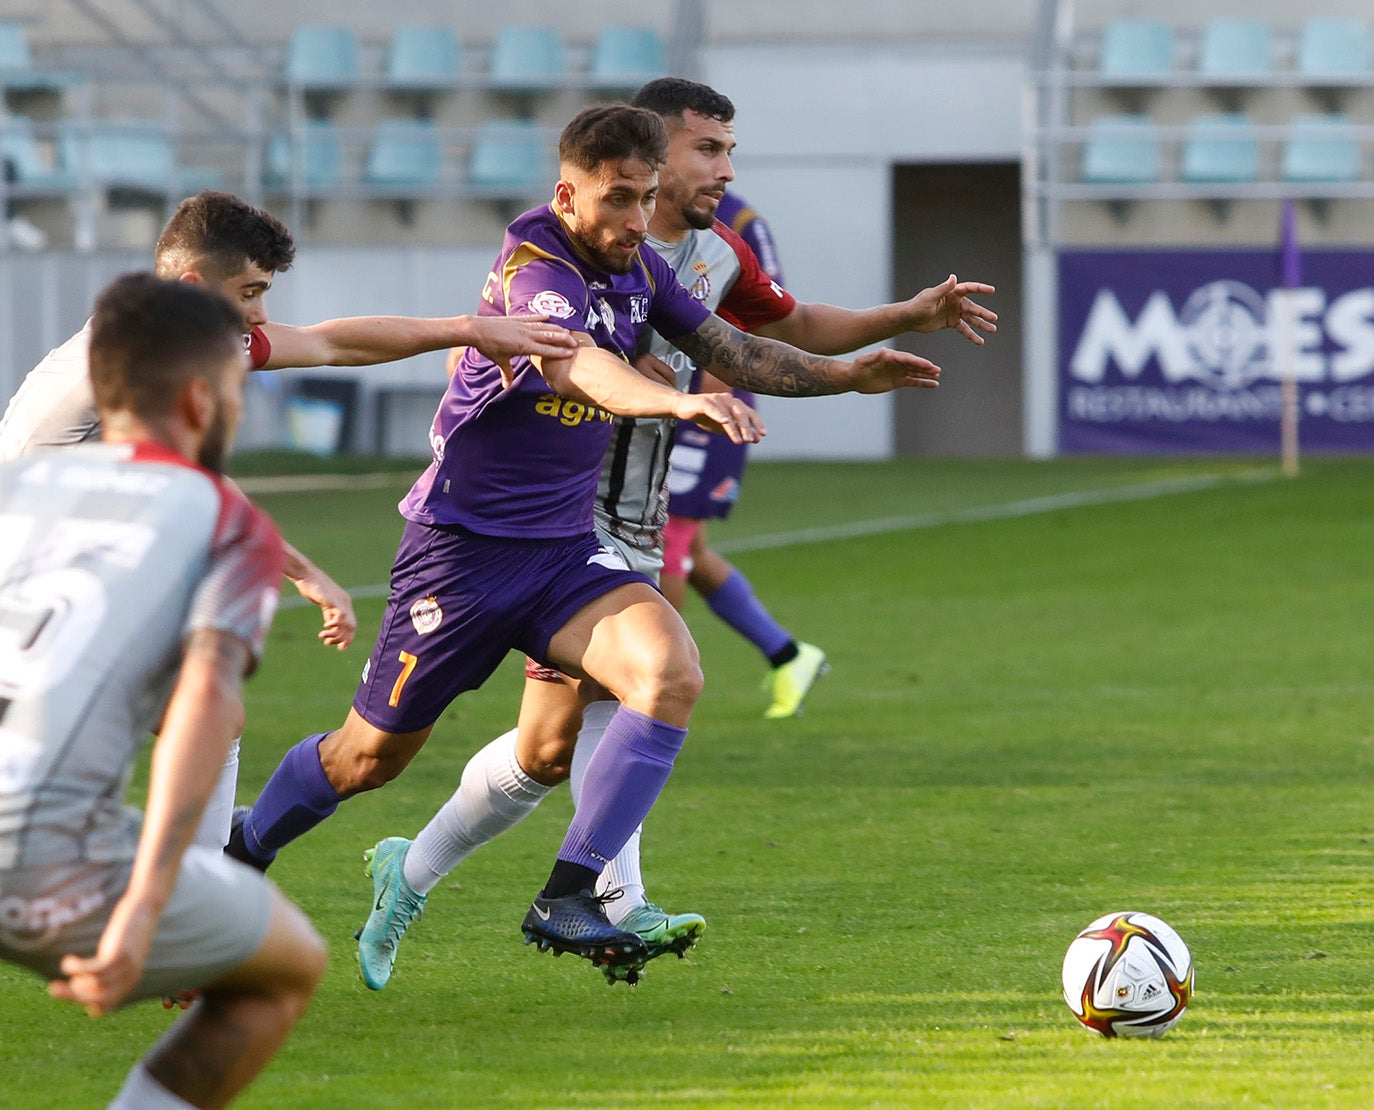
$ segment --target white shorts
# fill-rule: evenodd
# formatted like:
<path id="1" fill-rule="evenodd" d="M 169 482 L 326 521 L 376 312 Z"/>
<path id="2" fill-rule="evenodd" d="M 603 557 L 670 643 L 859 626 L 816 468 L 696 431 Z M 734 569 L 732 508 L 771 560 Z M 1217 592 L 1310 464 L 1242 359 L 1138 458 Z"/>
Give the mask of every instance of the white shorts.
<path id="1" fill-rule="evenodd" d="M 273 885 L 260 873 L 224 856 L 220 851 L 192 845 L 185 854 L 175 888 L 164 911 L 142 977 L 127 1001 L 168 995 L 179 990 L 202 987 L 246 962 L 261 946 L 268 932 L 273 898 Z M 131 864 L 78 864 L 0 872 L 0 958 L 27 967 L 48 980 L 60 977 L 59 963 L 64 954 L 93 955 L 111 911 L 127 885 Z"/>
<path id="2" fill-rule="evenodd" d="M 629 569 L 650 577 L 655 583 L 659 582 L 664 563 L 663 550 L 659 548 L 645 550 L 631 545 L 625 541 L 613 535 L 598 525 L 596 532 L 599 541 L 619 554 L 626 563 Z"/>

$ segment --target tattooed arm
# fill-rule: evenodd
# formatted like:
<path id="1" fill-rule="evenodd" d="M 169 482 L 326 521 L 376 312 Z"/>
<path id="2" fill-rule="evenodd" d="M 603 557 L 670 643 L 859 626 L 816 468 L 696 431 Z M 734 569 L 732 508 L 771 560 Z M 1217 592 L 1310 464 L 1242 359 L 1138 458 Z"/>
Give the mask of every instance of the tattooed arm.
<path id="1" fill-rule="evenodd" d="M 696 332 L 669 340 L 702 368 L 732 386 L 763 394 L 799 397 L 818 396 L 848 392 L 881 393 L 904 387 L 933 387 L 938 385 L 939 367 L 913 354 L 887 349 L 870 352 L 848 361 L 806 353 L 779 341 L 745 334 L 714 314 Z"/>
<path id="2" fill-rule="evenodd" d="M 165 905 L 175 884 L 185 850 L 192 840 L 232 739 L 239 734 L 242 721 L 241 687 L 251 658 L 249 646 L 233 635 L 202 628 L 186 638 L 182 667 L 153 751 L 145 818 L 127 889 L 113 910 L 93 958 L 66 955 L 60 964 L 64 977 L 49 986 L 52 996 L 82 1004 L 94 1017 L 117 1008 L 140 979 Z"/>

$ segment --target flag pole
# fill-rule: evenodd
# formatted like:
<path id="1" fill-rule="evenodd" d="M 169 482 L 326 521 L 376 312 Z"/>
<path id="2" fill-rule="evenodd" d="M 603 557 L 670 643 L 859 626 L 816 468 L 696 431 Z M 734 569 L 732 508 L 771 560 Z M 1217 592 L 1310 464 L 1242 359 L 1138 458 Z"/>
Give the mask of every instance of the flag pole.
<path id="1" fill-rule="evenodd" d="M 1292 305 L 1282 315 L 1282 327 L 1277 371 L 1280 378 L 1281 413 L 1280 426 L 1281 472 L 1287 477 L 1296 477 L 1299 472 L 1299 395 L 1295 363 L 1295 342 Z M 1282 201 L 1280 233 L 1282 281 L 1284 289 L 1291 292 L 1301 285 L 1300 256 L 1297 239 L 1295 202 L 1290 198 Z"/>

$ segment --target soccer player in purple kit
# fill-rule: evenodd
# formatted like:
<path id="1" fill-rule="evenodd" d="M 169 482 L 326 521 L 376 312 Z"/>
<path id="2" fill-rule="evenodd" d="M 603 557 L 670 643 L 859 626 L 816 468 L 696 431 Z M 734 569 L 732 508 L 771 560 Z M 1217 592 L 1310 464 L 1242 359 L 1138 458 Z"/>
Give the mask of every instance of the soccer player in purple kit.
<path id="1" fill-rule="evenodd" d="M 381 786 L 405 769 L 452 698 L 483 683 L 510 648 L 608 689 L 621 703 L 587 772 L 580 804 L 548 879 L 522 922 L 527 940 L 602 962 L 636 966 L 646 957 L 641 937 L 612 927 L 592 889 L 605 863 L 616 855 L 657 798 L 683 742 L 702 681 L 695 646 L 677 614 L 651 583 L 594 535 L 592 509 L 613 415 L 689 420 L 752 443 L 763 431 L 754 413 L 727 394 L 687 395 L 641 374 L 629 365 L 647 328 L 667 336 L 694 361 L 753 387 L 763 381 L 793 395 L 937 385 L 939 369 L 918 356 L 882 349 L 849 361 L 807 355 L 781 343 L 744 335 L 691 299 L 663 260 L 643 246 L 668 140 L 662 120 L 652 112 L 615 105 L 587 109 L 571 120 L 560 139 L 560 176 L 552 203 L 516 218 L 482 293 L 481 315 L 539 313 L 567 327 L 582 344 L 572 357 L 515 360 L 511 376 L 472 350 L 461 360 L 430 431 L 434 461 L 402 503 L 405 526 L 381 631 L 343 727 L 308 737 L 288 753 L 231 839 L 229 853 L 266 867 L 279 849 L 328 817 L 345 797 Z"/>
<path id="2" fill-rule="evenodd" d="M 974 329 L 994 331 L 996 315 L 970 299 L 968 294 L 994 291 L 991 286 L 952 278 L 899 304 L 856 310 L 801 304 L 765 274 L 749 246 L 713 216 L 730 179 L 734 104 L 710 87 L 675 77 L 649 82 L 635 97 L 635 105 L 654 111 L 666 122 L 670 139 L 648 241 L 695 299 L 736 326 L 751 332 L 799 319 L 793 340 L 803 349 L 865 344 L 907 328 L 924 332 L 951 326 L 977 342 Z M 456 790 L 413 840 L 388 836 L 365 853 L 375 902 L 358 937 L 360 970 L 369 988 L 383 989 L 391 977 L 399 944 L 437 883 L 472 852 L 524 818 L 558 782 L 569 780 L 575 803 L 580 805 L 586 770 L 618 705 L 606 692 L 585 681 L 573 684 L 555 670 L 528 659 L 518 724 L 470 757 Z M 665 478 L 675 428 L 672 420 L 616 418 L 598 486 L 593 518 L 603 543 L 619 552 L 633 569 L 657 577 L 664 559 L 663 534 L 668 512 Z M 669 913 L 648 899 L 640 865 L 638 829 L 597 881 L 611 923 L 644 939 L 648 960 L 672 952 L 682 957 L 704 933 L 706 922 L 699 913 Z M 697 375 L 692 359 L 652 332 L 637 366 L 685 393 Z M 752 382 L 758 392 L 786 393 L 785 382 L 756 371 Z M 602 967 L 608 980 L 637 981 L 639 968 Z M 677 425 L 679 436 L 699 430 L 691 425 Z"/>

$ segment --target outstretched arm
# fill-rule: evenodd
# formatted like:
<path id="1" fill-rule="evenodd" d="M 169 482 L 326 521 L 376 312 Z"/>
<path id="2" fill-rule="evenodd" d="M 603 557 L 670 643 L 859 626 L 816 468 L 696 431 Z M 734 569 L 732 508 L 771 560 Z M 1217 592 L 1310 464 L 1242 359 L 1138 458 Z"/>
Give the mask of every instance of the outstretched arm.
<path id="1" fill-rule="evenodd" d="M 983 295 L 995 292 L 994 286 L 972 281 L 960 282 L 952 273 L 943 283 L 923 290 L 907 301 L 856 310 L 820 303 L 798 303 L 793 312 L 781 320 L 755 329 L 756 334 L 777 339 L 804 350 L 821 354 L 838 354 L 858 349 L 909 332 L 931 332 L 950 327 L 975 344 L 982 344 L 984 339 L 980 332 L 996 332 L 997 314 L 969 298 L 974 294 Z"/>
<path id="2" fill-rule="evenodd" d="M 250 647 L 232 634 L 203 628 L 187 637 L 180 673 L 153 751 L 146 811 L 128 885 L 112 912 L 93 957 L 64 956 L 60 964 L 63 977 L 50 983 L 49 991 L 54 997 L 80 1004 L 94 1017 L 116 1010 L 141 978 L 160 918 L 174 886 L 184 852 L 192 840 L 233 736 L 237 735 L 242 722 L 241 684 L 250 659 Z"/>
<path id="3" fill-rule="evenodd" d="M 672 418 L 690 421 L 708 430 L 725 433 L 735 443 L 756 443 L 766 431 L 756 413 L 729 394 L 686 394 L 650 378 L 616 356 L 596 346 L 584 345 L 570 358 L 534 360 L 541 374 L 555 392 L 623 417 Z"/>
<path id="4" fill-rule="evenodd" d="M 903 387 L 937 387 L 940 367 L 914 354 L 886 349 L 867 353 L 850 362 L 807 353 L 776 340 L 745 334 L 714 314 L 694 333 L 669 340 L 702 368 L 732 386 L 763 394 L 800 397 L 828 395 L 846 392 L 880 393 Z"/>
<path id="5" fill-rule="evenodd" d="M 576 341 L 564 327 L 542 323 L 547 317 L 483 317 L 466 315 L 446 318 L 419 318 L 388 316 L 341 318 L 306 327 L 269 323 L 261 326 L 272 348 L 264 369 L 294 367 L 374 365 L 456 346 L 475 346 L 496 363 L 505 365 L 517 354 L 555 356 L 575 349 Z"/>

